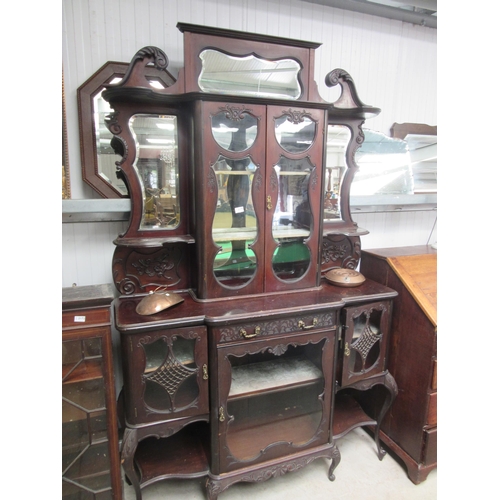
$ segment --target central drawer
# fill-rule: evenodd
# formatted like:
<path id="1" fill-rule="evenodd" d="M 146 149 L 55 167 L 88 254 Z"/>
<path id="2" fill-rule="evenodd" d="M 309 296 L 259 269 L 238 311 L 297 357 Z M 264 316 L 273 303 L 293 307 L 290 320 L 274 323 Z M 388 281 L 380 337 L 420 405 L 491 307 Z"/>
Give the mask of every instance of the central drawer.
<path id="1" fill-rule="evenodd" d="M 254 320 L 246 318 L 240 322 L 235 321 L 231 321 L 231 324 L 214 326 L 212 329 L 216 344 L 223 344 L 231 342 L 238 342 L 270 336 L 284 334 L 304 333 L 304 331 L 313 331 L 325 328 L 336 330 L 337 326 L 337 311 L 328 311 L 322 312 L 298 314 L 291 316 L 274 317 L 268 316 L 264 319 L 256 319 Z"/>

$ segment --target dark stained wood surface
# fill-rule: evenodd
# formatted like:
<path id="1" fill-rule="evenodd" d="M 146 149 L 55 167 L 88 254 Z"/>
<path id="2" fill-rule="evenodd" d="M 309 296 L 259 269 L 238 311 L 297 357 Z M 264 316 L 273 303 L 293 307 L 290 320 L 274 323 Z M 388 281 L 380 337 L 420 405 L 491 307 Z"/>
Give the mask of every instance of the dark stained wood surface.
<path id="1" fill-rule="evenodd" d="M 230 298 L 213 301 L 198 301 L 188 292 L 181 292 L 184 302 L 150 316 L 142 316 L 136 313 L 136 307 L 143 296 L 127 297 L 120 297 L 114 301 L 116 327 L 123 333 L 132 333 L 139 329 L 154 329 L 160 326 L 164 328 L 199 325 L 206 323 L 214 326 L 226 324 L 231 321 L 286 316 L 303 312 L 311 312 L 341 308 L 346 304 L 366 302 L 396 297 L 396 293 L 392 289 L 370 280 L 366 280 L 360 287 L 344 288 L 329 284 L 325 281 L 319 288 L 299 292 L 279 293 L 248 297 Z"/>
<path id="2" fill-rule="evenodd" d="M 436 275 L 437 251 L 429 246 L 367 250 L 362 252 L 360 271 L 367 277 L 392 288 L 398 292 L 398 297 L 394 301 L 391 337 L 388 358 L 388 368 L 395 378 L 399 392 L 390 411 L 383 422 L 381 437 L 386 446 L 399 456 L 407 466 L 410 479 L 417 484 L 425 479 L 430 471 L 437 466 L 437 310 Z"/>

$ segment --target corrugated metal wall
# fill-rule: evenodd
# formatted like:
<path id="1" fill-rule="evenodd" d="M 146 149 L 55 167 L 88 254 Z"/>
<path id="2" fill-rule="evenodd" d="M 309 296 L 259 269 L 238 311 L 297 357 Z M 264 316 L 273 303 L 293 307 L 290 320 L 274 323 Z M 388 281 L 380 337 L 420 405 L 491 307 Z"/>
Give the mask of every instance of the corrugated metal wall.
<path id="1" fill-rule="evenodd" d="M 436 91 L 437 67 L 437 30 L 296 0 L 62 0 L 63 57 L 72 199 L 99 198 L 98 194 L 82 182 L 80 157 L 76 89 L 107 61 L 129 62 L 138 49 L 152 44 L 163 49 L 169 58 L 169 71 L 176 76 L 179 68 L 183 66 L 183 37 L 176 27 L 178 21 L 321 42 L 322 46 L 316 52 L 315 76 L 322 98 L 335 102 L 339 90 L 326 88 L 324 77 L 332 69 L 343 68 L 352 75 L 362 102 L 382 108 L 382 114 L 366 123 L 366 127 L 388 134 L 393 122 L 414 122 L 437 125 L 437 95 Z M 111 259 L 114 248 L 112 241 L 124 228 L 125 223 L 111 222 L 62 224 L 63 248 L 62 252 L 63 286 L 95 284 L 111 282 Z M 354 214 L 354 219 L 371 233 L 361 239 L 364 248 L 386 247 L 432 243 L 436 241 L 436 211 Z"/>

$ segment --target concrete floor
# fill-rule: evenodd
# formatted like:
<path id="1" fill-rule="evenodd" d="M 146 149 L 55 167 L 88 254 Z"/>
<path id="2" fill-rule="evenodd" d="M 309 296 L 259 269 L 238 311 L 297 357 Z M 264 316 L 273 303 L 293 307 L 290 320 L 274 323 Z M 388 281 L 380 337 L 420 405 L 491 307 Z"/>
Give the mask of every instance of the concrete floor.
<path id="1" fill-rule="evenodd" d="M 332 483 L 328 478 L 328 471 L 330 460 L 319 458 L 301 470 L 260 483 L 236 483 L 219 495 L 219 500 L 367 500 L 437 500 L 437 470 L 433 470 L 425 481 L 418 485 L 413 484 L 408 477 L 405 468 L 388 453 L 382 461 L 378 460 L 374 443 L 371 437 L 359 427 L 337 442 L 341 457 L 341 462 L 335 470 L 336 479 Z M 193 480 L 168 480 L 151 485 L 142 491 L 143 500 L 206 500 L 205 479 Z M 136 500 L 132 486 L 125 485 L 124 500 Z"/>

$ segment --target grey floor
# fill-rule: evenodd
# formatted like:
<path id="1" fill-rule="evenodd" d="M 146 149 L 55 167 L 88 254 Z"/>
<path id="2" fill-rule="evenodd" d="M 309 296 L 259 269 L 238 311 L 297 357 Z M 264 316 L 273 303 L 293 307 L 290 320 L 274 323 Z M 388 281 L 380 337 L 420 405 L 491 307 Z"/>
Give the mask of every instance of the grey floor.
<path id="1" fill-rule="evenodd" d="M 403 466 L 387 453 L 383 461 L 378 460 L 374 443 L 371 437 L 361 429 L 356 429 L 337 442 L 341 457 L 341 461 L 335 471 L 336 479 L 332 483 L 327 477 L 330 461 L 320 458 L 298 471 L 260 483 L 236 483 L 219 495 L 219 500 L 327 500 L 437 500 L 437 470 L 433 470 L 425 481 L 418 485 L 413 484 L 409 479 Z M 142 491 L 143 500 L 207 500 L 204 486 L 205 480 L 175 480 L 165 481 L 151 485 Z M 131 486 L 125 486 L 125 500 L 135 500 L 135 495 Z"/>

